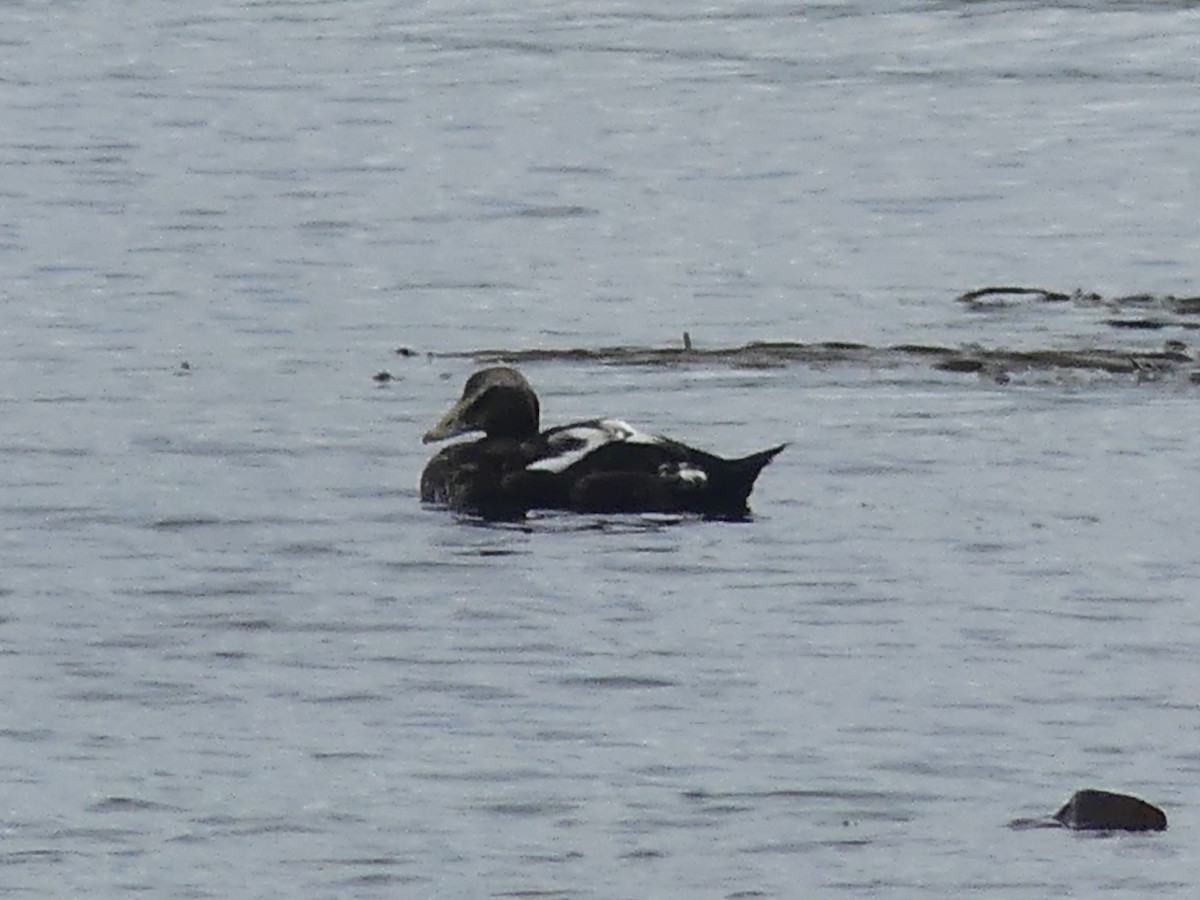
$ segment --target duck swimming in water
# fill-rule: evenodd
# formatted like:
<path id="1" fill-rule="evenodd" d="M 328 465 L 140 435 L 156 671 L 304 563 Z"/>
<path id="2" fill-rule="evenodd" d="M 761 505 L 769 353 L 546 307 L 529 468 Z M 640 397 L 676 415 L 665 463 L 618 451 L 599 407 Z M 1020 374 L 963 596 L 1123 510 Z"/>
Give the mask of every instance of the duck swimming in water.
<path id="1" fill-rule="evenodd" d="M 645 434 L 618 419 L 589 420 L 540 431 L 540 407 L 536 393 L 522 374 L 510 367 L 491 367 L 470 375 L 461 397 L 423 439 L 426 444 L 473 432 L 483 432 L 481 439 L 446 446 L 429 461 L 421 475 L 421 500 L 489 518 L 519 518 L 531 509 L 553 509 L 589 513 L 693 513 L 722 518 L 743 518 L 748 514 L 747 499 L 761 470 L 787 445 L 783 444 L 739 459 L 723 459 L 664 437 Z"/>

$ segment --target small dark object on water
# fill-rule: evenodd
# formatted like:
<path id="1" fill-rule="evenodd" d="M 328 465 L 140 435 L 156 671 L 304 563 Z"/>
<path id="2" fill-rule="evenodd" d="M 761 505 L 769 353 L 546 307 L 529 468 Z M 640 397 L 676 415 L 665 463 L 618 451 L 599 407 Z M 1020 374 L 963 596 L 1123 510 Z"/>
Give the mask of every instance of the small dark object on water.
<path id="1" fill-rule="evenodd" d="M 395 349 L 395 354 L 402 357 L 407 358 L 413 357 L 417 355 L 415 351 L 408 347 L 401 346 Z"/>
<path id="2" fill-rule="evenodd" d="M 1172 296 L 1167 296 L 1167 302 L 1170 307 L 1175 313 L 1183 315 L 1191 315 L 1200 314 L 1200 297 L 1187 297 L 1179 298 Z"/>
<path id="3" fill-rule="evenodd" d="M 692 342 L 690 334 L 685 330 L 683 333 L 683 343 L 685 351 L 691 351 L 693 348 Z"/>
<path id="4" fill-rule="evenodd" d="M 979 372 L 984 368 L 984 364 L 981 360 L 963 357 L 957 357 L 938 362 L 934 364 L 933 368 L 944 371 L 953 372 Z"/>
<path id="5" fill-rule="evenodd" d="M 394 376 L 389 372 L 385 370 L 381 370 L 371 377 L 372 379 L 378 383 L 387 383 L 393 380 Z"/>
<path id="6" fill-rule="evenodd" d="M 1010 823 L 1011 828 L 1042 828 L 1065 827 L 1074 830 L 1119 831 L 1162 831 L 1167 829 L 1167 819 L 1162 810 L 1137 797 L 1094 789 L 1085 789 L 1076 792 L 1053 816 L 1042 819 L 1018 819 Z"/>
<path id="7" fill-rule="evenodd" d="M 964 303 L 979 308 L 995 305 L 1003 305 L 1006 297 L 1019 296 L 1029 296 L 1034 297 L 1044 302 L 1066 302 L 1072 298 L 1069 294 L 1042 289 L 1014 286 L 1000 286 L 998 287 L 986 287 L 965 292 L 957 297 L 955 301 Z"/>
<path id="8" fill-rule="evenodd" d="M 477 440 L 447 445 L 428 462 L 421 476 L 421 500 L 491 519 L 515 519 L 534 509 L 566 510 L 583 513 L 697 513 L 711 518 L 744 519 L 749 515 L 747 499 L 761 470 L 784 448 L 783 444 L 737 459 L 724 459 L 661 436 L 646 434 L 617 419 L 594 419 L 540 431 L 540 403 L 531 385 L 517 369 L 500 366 L 476 371 L 467 381 L 461 397 L 423 437 L 425 444 L 473 432 L 484 432 Z"/>
<path id="9" fill-rule="evenodd" d="M 1123 329 L 1156 330 L 1165 328 L 1172 324 L 1166 320 L 1142 318 L 1144 319 L 1108 319 L 1104 322 L 1111 327 Z"/>
<path id="10" fill-rule="evenodd" d="M 191 367 L 189 362 L 185 360 L 180 363 L 178 369 L 173 373 L 178 376 L 187 375 L 191 375 Z"/>
<path id="11" fill-rule="evenodd" d="M 1114 305 L 1119 307 L 1124 306 L 1151 306 L 1159 304 L 1158 298 L 1149 293 L 1137 293 L 1113 298 L 1110 302 Z"/>

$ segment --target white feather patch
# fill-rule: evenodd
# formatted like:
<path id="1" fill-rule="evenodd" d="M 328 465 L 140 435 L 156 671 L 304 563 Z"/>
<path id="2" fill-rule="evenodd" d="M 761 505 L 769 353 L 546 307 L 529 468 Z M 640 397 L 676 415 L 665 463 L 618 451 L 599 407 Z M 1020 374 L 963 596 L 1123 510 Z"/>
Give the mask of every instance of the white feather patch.
<path id="1" fill-rule="evenodd" d="M 616 419 L 603 419 L 570 426 L 554 433 L 548 441 L 553 455 L 529 464 L 526 471 L 542 471 L 554 473 L 561 473 L 599 448 L 611 443 L 658 444 L 661 439 L 639 431 L 624 421 Z"/>
<path id="2" fill-rule="evenodd" d="M 701 469 L 684 463 L 679 463 L 674 474 L 680 480 L 691 485 L 699 486 L 707 483 L 708 479 L 707 473 Z"/>

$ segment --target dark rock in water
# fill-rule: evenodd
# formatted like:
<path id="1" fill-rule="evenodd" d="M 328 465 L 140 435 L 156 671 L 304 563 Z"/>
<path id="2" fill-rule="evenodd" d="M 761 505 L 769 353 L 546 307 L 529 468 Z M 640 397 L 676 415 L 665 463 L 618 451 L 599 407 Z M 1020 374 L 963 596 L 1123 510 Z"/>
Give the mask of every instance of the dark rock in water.
<path id="1" fill-rule="evenodd" d="M 1065 827 L 1079 830 L 1163 831 L 1167 828 L 1167 818 L 1160 809 L 1136 797 L 1092 789 L 1084 789 L 1076 792 L 1070 799 L 1052 818 Z"/>

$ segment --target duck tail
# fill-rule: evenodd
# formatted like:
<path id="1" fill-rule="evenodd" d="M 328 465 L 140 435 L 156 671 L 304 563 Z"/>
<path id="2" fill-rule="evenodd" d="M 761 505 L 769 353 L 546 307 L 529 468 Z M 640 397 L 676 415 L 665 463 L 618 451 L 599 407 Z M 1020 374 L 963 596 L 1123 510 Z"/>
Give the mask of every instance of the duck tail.
<path id="1" fill-rule="evenodd" d="M 747 456 L 729 461 L 734 470 L 747 480 L 748 486 L 752 486 L 762 469 L 787 447 L 787 442 L 771 448 L 751 454 Z"/>
<path id="2" fill-rule="evenodd" d="M 757 478 L 765 466 L 788 445 L 786 443 L 743 457 L 724 461 L 724 465 L 719 469 L 720 475 L 711 486 L 715 489 L 712 499 L 718 509 L 736 517 L 743 516 L 748 512 L 747 503 Z"/>

